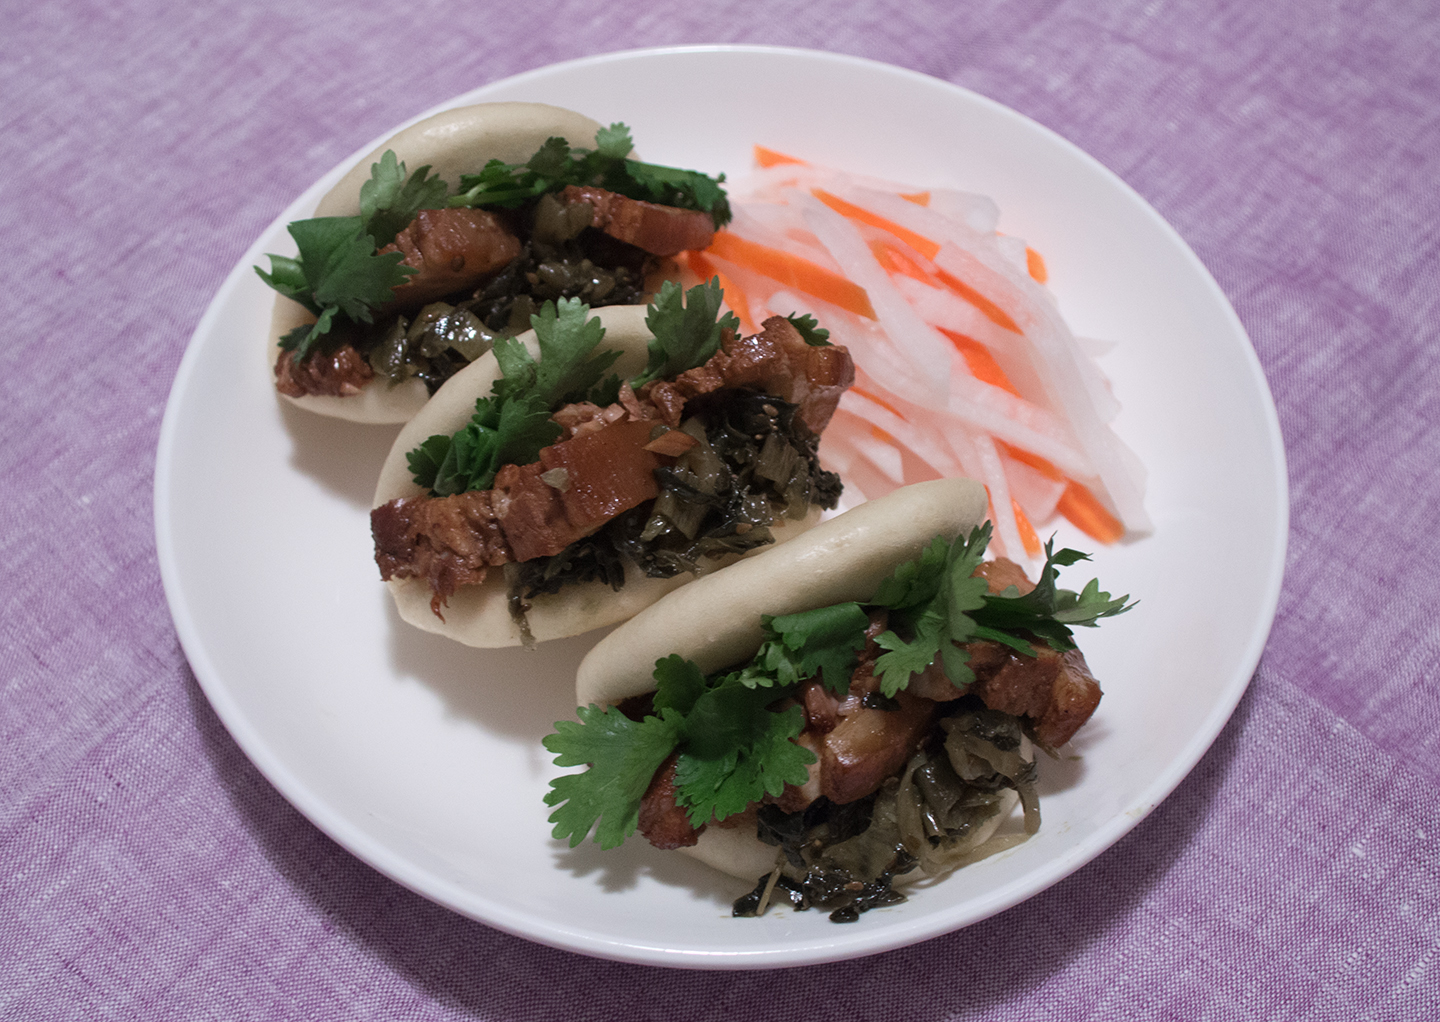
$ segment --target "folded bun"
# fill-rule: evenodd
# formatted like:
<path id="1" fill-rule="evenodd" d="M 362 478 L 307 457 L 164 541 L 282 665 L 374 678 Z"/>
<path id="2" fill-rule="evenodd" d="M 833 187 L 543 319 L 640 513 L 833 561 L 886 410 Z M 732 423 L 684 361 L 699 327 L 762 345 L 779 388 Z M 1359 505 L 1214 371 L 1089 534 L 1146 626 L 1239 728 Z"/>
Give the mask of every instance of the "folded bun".
<path id="1" fill-rule="evenodd" d="M 419 628 L 472 646 L 490 648 L 522 644 L 521 629 L 509 612 L 507 585 L 501 569 L 493 569 L 482 584 L 462 587 L 447 600 L 443 621 L 431 611 L 432 592 L 425 579 L 393 579 L 387 583 L 402 619 Z M 525 618 L 535 641 L 566 637 L 626 620 L 673 590 L 692 582 L 693 576 L 684 573 L 667 579 L 649 578 L 632 565 L 627 568 L 625 585 L 617 592 L 601 581 L 567 585 L 561 592 L 534 597 Z M 432 435 L 456 433 L 470 421 L 478 398 L 487 396 L 501 373 L 493 352 L 486 354 L 449 379 L 399 433 L 381 470 L 372 506 L 377 507 L 396 499 L 419 496 L 426 492 L 413 481 L 406 455 Z M 607 328 L 599 349 L 622 352 L 613 368 L 624 380 L 644 370 L 652 335 L 645 323 L 647 306 L 610 306 L 590 311 Z M 771 527 L 779 544 L 819 521 L 820 511 L 814 508 L 802 521 L 779 520 Z M 517 338 L 535 358 L 540 353 L 533 329 Z"/>
<path id="2" fill-rule="evenodd" d="M 577 146 L 590 146 L 602 125 L 580 114 L 547 104 L 510 102 L 482 104 L 444 111 L 405 128 L 359 160 L 343 178 L 318 202 L 314 217 L 354 216 L 360 213 L 359 198 L 361 186 L 371 178 L 371 167 L 390 149 L 411 173 L 426 165 L 453 189 L 463 173 L 477 173 L 491 158 L 517 164 L 529 160 L 548 138 L 558 136 Z M 312 412 L 354 421 L 372 423 L 405 423 L 426 404 L 429 396 L 425 383 L 413 378 L 394 385 L 378 376 L 354 396 L 303 395 L 282 397 Z M 279 339 L 295 327 L 315 320 L 301 304 L 277 295 L 268 344 L 271 373 L 280 356 Z"/>
<path id="3" fill-rule="evenodd" d="M 757 553 L 737 563 L 699 579 L 650 606 L 601 640 L 582 661 L 577 672 L 577 705 L 609 705 L 653 690 L 655 661 L 675 653 L 695 662 L 705 674 L 743 663 L 753 656 L 762 642 L 761 616 L 788 614 L 845 601 L 866 601 L 899 563 L 914 558 L 938 535 L 950 540 L 983 522 L 988 501 L 984 487 L 970 479 L 943 479 L 906 486 L 817 525 L 801 537 Z"/>
<path id="4" fill-rule="evenodd" d="M 577 675 L 577 705 L 607 705 L 654 690 L 655 661 L 676 653 L 696 663 L 705 674 L 744 664 L 762 645 L 761 615 L 783 615 L 848 601 L 866 602 L 899 564 L 915 558 L 938 535 L 949 541 L 981 524 L 987 512 L 985 487 L 970 479 L 946 479 L 910 485 L 830 519 L 783 546 L 773 547 L 696 581 L 647 608 L 602 639 L 581 662 Z M 728 827 L 714 823 L 700 831 L 697 844 L 678 850 L 723 872 L 752 884 L 776 867 L 777 848 L 760 842 L 753 827 Z M 986 841 L 1015 805 L 1014 792 L 1009 792 L 1002 812 L 986 823 L 982 839 Z M 904 884 L 921 877 L 917 870 L 896 881 Z"/>

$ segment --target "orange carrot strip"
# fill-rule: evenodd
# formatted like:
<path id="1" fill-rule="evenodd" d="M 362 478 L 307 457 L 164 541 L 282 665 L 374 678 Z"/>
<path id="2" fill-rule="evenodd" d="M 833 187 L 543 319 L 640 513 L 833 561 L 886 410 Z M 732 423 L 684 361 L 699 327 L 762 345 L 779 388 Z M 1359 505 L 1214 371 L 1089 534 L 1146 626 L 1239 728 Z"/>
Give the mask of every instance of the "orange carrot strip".
<path id="1" fill-rule="evenodd" d="M 900 197 L 918 205 L 928 207 L 931 196 L 929 191 L 914 193 L 901 193 Z"/>
<path id="2" fill-rule="evenodd" d="M 812 188 L 812 194 L 826 205 L 848 219 L 889 232 L 929 259 L 933 259 L 940 251 L 941 245 L 889 220 L 819 188 Z"/>
<path id="3" fill-rule="evenodd" d="M 1030 521 L 1018 502 L 1012 497 L 1012 508 L 1022 543 L 1027 554 L 1033 558 L 1038 557 L 1042 548 L 1041 543 Z"/>
<path id="4" fill-rule="evenodd" d="M 1026 251 L 1027 270 L 1032 278 L 1037 282 L 1043 284 L 1048 281 L 1048 270 L 1042 256 L 1032 248 L 1027 246 Z"/>
<path id="5" fill-rule="evenodd" d="M 994 359 L 988 348 L 981 343 L 967 336 L 943 327 L 936 328 L 947 337 L 962 355 L 972 375 L 985 382 L 1009 392 L 1018 397 L 1019 393 L 1004 371 Z"/>
<path id="6" fill-rule="evenodd" d="M 1069 521 L 1088 536 L 1102 543 L 1110 544 L 1121 538 L 1125 531 L 1124 527 L 1094 496 L 1088 488 L 1071 480 L 1057 503 L 1057 510 Z"/>
<path id="7" fill-rule="evenodd" d="M 854 385 L 850 386 L 850 392 L 866 399 L 893 413 L 897 418 L 906 419 L 902 412 L 890 403 L 881 397 L 869 391 Z"/>
<path id="8" fill-rule="evenodd" d="M 977 291 L 943 269 L 937 267 L 936 274 L 939 280 L 958 295 L 976 307 L 980 312 L 997 325 L 1018 334 L 1022 332 L 1012 318 L 996 305 Z"/>
<path id="9" fill-rule="evenodd" d="M 880 427 L 872 424 L 870 427 L 870 432 L 872 436 L 897 448 L 903 447 L 898 440 L 891 434 Z"/>
<path id="10" fill-rule="evenodd" d="M 747 240 L 727 231 L 718 231 L 705 253 L 737 264 L 858 315 L 871 319 L 878 318 L 865 290 L 847 278 L 800 257 Z"/>
<path id="11" fill-rule="evenodd" d="M 691 270 L 704 282 L 716 277 L 724 294 L 724 301 L 741 321 L 741 329 L 747 335 L 757 333 L 758 329 L 750 312 L 747 296 L 700 251 L 696 250 L 685 253 Z"/>
<path id="12" fill-rule="evenodd" d="M 754 148 L 754 159 L 758 166 L 765 168 L 785 164 L 805 165 L 805 161 L 756 144 Z"/>
<path id="13" fill-rule="evenodd" d="M 933 278 L 917 263 L 902 252 L 899 248 L 884 241 L 878 239 L 870 242 L 870 248 L 878 263 L 890 273 L 899 273 L 917 280 L 928 285 L 933 283 Z"/>
<path id="14" fill-rule="evenodd" d="M 1053 481 L 1066 482 L 1066 477 L 1049 461 L 1022 449 L 1001 441 L 997 440 L 997 444 L 1009 457 L 1034 469 Z"/>

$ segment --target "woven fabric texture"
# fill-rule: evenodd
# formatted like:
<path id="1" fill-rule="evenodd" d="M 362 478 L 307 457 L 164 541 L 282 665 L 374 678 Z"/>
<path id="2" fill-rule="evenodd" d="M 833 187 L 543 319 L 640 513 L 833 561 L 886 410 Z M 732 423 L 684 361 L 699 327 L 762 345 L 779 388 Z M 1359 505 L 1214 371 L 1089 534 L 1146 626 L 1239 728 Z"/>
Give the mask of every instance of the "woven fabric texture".
<path id="1" fill-rule="evenodd" d="M 1440 1016 L 1440 510 L 1440 12 L 1423 0 L 1372 5 L 1278 2 L 830 0 L 475 3 L 90 3 L 6 4 L 0 43 L 0 234 L 8 243 L 0 274 L 8 337 L 0 356 L 0 1019 L 784 1019 L 854 1020 L 1415 1019 Z M 227 271 L 278 212 L 333 164 L 392 125 L 471 87 L 560 60 L 638 46 L 730 42 L 794 45 L 866 56 L 924 72 L 992 97 L 1066 136 L 1121 176 L 1174 225 L 1215 276 L 1249 331 L 1275 396 L 1287 448 L 1292 502 L 1289 562 L 1274 630 L 1246 699 L 1197 769 L 1148 819 L 1091 865 L 1026 903 L 958 933 L 855 962 L 773 972 L 694 973 L 609 963 L 542 947 L 457 916 L 375 873 L 308 823 L 245 759 L 199 691 L 171 625 L 157 568 L 151 503 L 156 445 L 166 396 L 190 334 Z"/>

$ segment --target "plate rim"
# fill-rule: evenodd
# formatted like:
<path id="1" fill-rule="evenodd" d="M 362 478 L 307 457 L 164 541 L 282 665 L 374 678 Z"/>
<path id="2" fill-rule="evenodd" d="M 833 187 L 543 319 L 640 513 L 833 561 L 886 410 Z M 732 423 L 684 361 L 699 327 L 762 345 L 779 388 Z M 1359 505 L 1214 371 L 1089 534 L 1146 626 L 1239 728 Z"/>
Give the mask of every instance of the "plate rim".
<path id="1" fill-rule="evenodd" d="M 311 822 L 363 862 L 403 886 L 459 914 L 537 943 L 615 961 L 692 968 L 754 969 L 816 964 L 884 952 L 972 925 L 1044 891 L 1104 853 L 1151 813 L 1194 769 L 1234 713 L 1256 671 L 1277 612 L 1288 546 L 1289 492 L 1284 446 L 1276 407 L 1253 343 L 1229 300 L 1196 253 L 1148 201 L 1100 161 L 1052 129 L 989 97 L 924 73 L 864 57 L 803 48 L 744 44 L 699 44 L 626 49 L 567 60 L 523 71 L 463 92 L 403 122 L 343 159 L 287 205 L 261 232 L 227 274 L 191 334 L 167 398 L 157 446 L 153 493 L 157 558 L 166 600 L 182 648 L 200 689 L 235 742 L 270 784 Z M 473 909 L 474 897 L 446 878 L 420 867 L 375 841 L 319 796 L 273 750 L 229 692 L 189 611 L 176 547 L 173 518 L 175 445 L 183 396 L 204 356 L 204 340 L 270 239 L 353 164 L 400 129 L 443 110 L 483 99 L 485 92 L 601 65 L 691 55 L 740 54 L 806 59 L 860 66 L 960 96 L 1045 134 L 1127 193 L 1188 259 L 1230 325 L 1245 341 L 1243 355 L 1260 396 L 1267 452 L 1276 459 L 1270 479 L 1276 513 L 1269 525 L 1271 555 L 1259 599 L 1264 625 L 1253 630 L 1238 659 L 1245 666 L 1218 691 L 1214 706 L 1170 765 L 1124 807 L 1081 842 L 979 900 L 984 909 L 963 922 L 945 922 L 937 912 L 887 927 L 882 934 L 834 934 L 834 939 L 802 942 L 788 949 L 696 951 L 603 938 L 578 927 L 530 926 L 525 915 L 491 902 L 485 914 Z"/>

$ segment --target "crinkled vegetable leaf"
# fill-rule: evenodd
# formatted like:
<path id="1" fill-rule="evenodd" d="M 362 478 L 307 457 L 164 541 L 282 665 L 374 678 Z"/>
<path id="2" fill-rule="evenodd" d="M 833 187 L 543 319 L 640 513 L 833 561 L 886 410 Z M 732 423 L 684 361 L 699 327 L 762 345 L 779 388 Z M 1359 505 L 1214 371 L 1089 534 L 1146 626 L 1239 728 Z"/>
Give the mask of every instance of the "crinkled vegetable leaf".
<path id="1" fill-rule="evenodd" d="M 320 319 L 303 333 L 295 329 L 283 337 L 280 346 L 293 352 L 297 360 L 306 356 L 320 337 L 330 329 L 337 311 L 358 323 L 372 323 L 374 311 L 391 298 L 393 288 L 404 283 L 415 270 L 401 265 L 404 256 L 398 252 L 379 255 L 359 216 L 317 218 L 293 222 L 288 227 L 300 253 L 296 259 L 271 255 L 271 273 L 256 268 L 257 275 L 275 290 L 297 301 Z"/>
<path id="2" fill-rule="evenodd" d="M 677 758 L 675 781 L 678 804 L 686 808 L 692 827 L 742 813 L 747 806 L 767 795 L 779 796 L 787 783 L 801 786 L 808 778 L 808 767 L 816 758 L 813 753 L 792 741 L 804 728 L 804 712 L 798 705 L 779 712 L 764 711 L 755 718 L 754 738 L 748 743 L 731 745 L 716 758 L 703 758 L 687 750 Z"/>
<path id="3" fill-rule="evenodd" d="M 810 314 L 801 315 L 793 314 L 786 317 L 808 346 L 831 346 L 829 339 L 830 334 L 828 330 L 820 327 L 817 320 Z"/>
<path id="4" fill-rule="evenodd" d="M 581 843 L 594 827 L 596 840 L 604 849 L 618 846 L 638 825 L 639 803 L 655 772 L 674 749 L 679 739 L 679 714 L 668 710 L 637 723 L 626 718 L 617 708 L 601 709 L 593 705 L 576 710 L 580 721 L 557 721 L 555 734 L 545 737 L 543 745 L 556 755 L 555 764 L 562 766 L 589 765 L 583 773 L 564 775 L 553 780 L 544 802 L 555 808 L 548 819 L 555 824 L 552 834 L 557 839 L 568 839 L 572 848 Z"/>
<path id="5" fill-rule="evenodd" d="M 371 166 L 371 178 L 362 184 L 359 199 L 361 219 L 377 250 L 393 242 L 396 235 L 413 221 L 420 210 L 440 208 L 446 206 L 447 184 L 436 175 L 429 175 L 430 165 L 422 166 L 406 179 L 406 164 L 398 161 L 395 152 L 387 149 L 379 161 Z"/>
<path id="6" fill-rule="evenodd" d="M 646 383 L 659 379 L 667 379 L 687 370 L 704 364 L 720 349 L 723 330 L 738 331 L 740 323 L 733 313 L 719 314 L 724 295 L 716 278 L 685 291 L 673 281 L 666 280 L 647 312 L 646 323 L 653 335 L 645 371 L 630 381 L 636 391 Z"/>
<path id="7" fill-rule="evenodd" d="M 523 164 L 506 164 L 493 159 L 477 174 L 461 176 L 459 193 L 448 201 L 455 206 L 515 208 L 534 197 L 572 185 L 601 187 L 633 199 L 709 213 L 717 230 L 731 219 L 731 211 L 723 187 L 723 175 L 715 179 L 699 172 L 645 163 L 627 158 L 634 145 L 626 125 L 617 123 L 596 133 L 596 149 L 572 148 L 564 138 L 551 137 Z"/>

